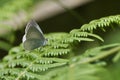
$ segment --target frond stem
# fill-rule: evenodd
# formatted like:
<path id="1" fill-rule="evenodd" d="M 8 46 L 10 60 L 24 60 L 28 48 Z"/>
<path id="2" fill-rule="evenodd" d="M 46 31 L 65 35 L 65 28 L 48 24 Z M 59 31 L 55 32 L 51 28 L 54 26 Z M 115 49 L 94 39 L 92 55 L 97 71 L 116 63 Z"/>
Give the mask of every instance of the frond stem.
<path id="1" fill-rule="evenodd" d="M 108 51 L 101 52 L 100 54 L 94 57 L 90 58 L 84 58 L 84 59 L 79 61 L 79 62 L 73 64 L 69 67 L 73 67 L 79 64 L 83 64 L 92 62 L 106 57 L 110 55 L 116 53 L 114 52 L 120 51 L 120 46 L 119 46 L 117 47 L 116 47 Z"/>

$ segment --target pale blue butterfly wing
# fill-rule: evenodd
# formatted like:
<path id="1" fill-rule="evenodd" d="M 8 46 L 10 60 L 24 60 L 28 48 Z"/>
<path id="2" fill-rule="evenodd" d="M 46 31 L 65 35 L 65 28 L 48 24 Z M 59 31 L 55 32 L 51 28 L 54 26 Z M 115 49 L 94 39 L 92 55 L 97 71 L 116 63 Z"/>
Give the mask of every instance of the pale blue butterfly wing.
<path id="1" fill-rule="evenodd" d="M 37 48 L 46 44 L 46 40 L 44 36 L 42 31 L 37 23 L 33 20 L 31 20 L 27 25 L 25 31 L 25 35 L 23 37 L 23 45 L 26 51 L 27 50 L 32 50 Z"/>

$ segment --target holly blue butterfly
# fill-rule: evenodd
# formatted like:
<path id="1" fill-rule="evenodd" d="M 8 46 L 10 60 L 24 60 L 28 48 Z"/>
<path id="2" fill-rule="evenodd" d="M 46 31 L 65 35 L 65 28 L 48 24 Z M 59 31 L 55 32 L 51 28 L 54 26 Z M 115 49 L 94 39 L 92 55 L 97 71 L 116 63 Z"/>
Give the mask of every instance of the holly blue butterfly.
<path id="1" fill-rule="evenodd" d="M 24 35 L 22 40 L 23 42 L 23 46 L 25 50 L 32 50 L 42 46 L 46 45 L 47 41 L 47 39 L 45 39 L 45 38 L 42 31 L 37 23 L 33 20 L 32 20 L 29 22 L 28 23 L 25 30 L 25 35 Z"/>

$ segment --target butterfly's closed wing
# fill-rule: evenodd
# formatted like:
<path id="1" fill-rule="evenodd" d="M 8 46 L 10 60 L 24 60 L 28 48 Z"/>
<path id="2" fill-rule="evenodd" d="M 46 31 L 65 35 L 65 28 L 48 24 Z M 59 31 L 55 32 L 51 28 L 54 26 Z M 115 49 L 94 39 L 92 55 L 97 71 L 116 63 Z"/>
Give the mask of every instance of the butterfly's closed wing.
<path id="1" fill-rule="evenodd" d="M 25 34 L 23 38 L 23 45 L 26 50 L 32 50 L 41 46 L 45 45 L 46 44 L 46 40 L 44 36 L 43 37 L 43 33 L 38 24 L 33 20 L 31 20 L 27 25 L 25 30 Z"/>
<path id="2" fill-rule="evenodd" d="M 39 39 L 45 39 L 43 35 L 43 33 L 38 24 L 33 20 L 31 20 L 27 25 L 25 30 L 26 38 L 28 39 L 32 38 Z"/>

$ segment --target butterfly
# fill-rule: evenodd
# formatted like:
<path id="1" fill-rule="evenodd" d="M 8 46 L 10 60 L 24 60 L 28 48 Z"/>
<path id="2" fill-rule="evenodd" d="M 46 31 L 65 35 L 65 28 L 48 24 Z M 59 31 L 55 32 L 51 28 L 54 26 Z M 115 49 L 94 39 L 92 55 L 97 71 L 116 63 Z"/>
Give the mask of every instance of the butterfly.
<path id="1" fill-rule="evenodd" d="M 23 46 L 25 50 L 32 50 L 45 45 L 47 44 L 47 39 L 45 39 L 45 38 L 42 31 L 37 23 L 33 20 L 29 21 L 26 27 L 25 32 L 25 33 L 22 40 L 23 42 Z"/>

